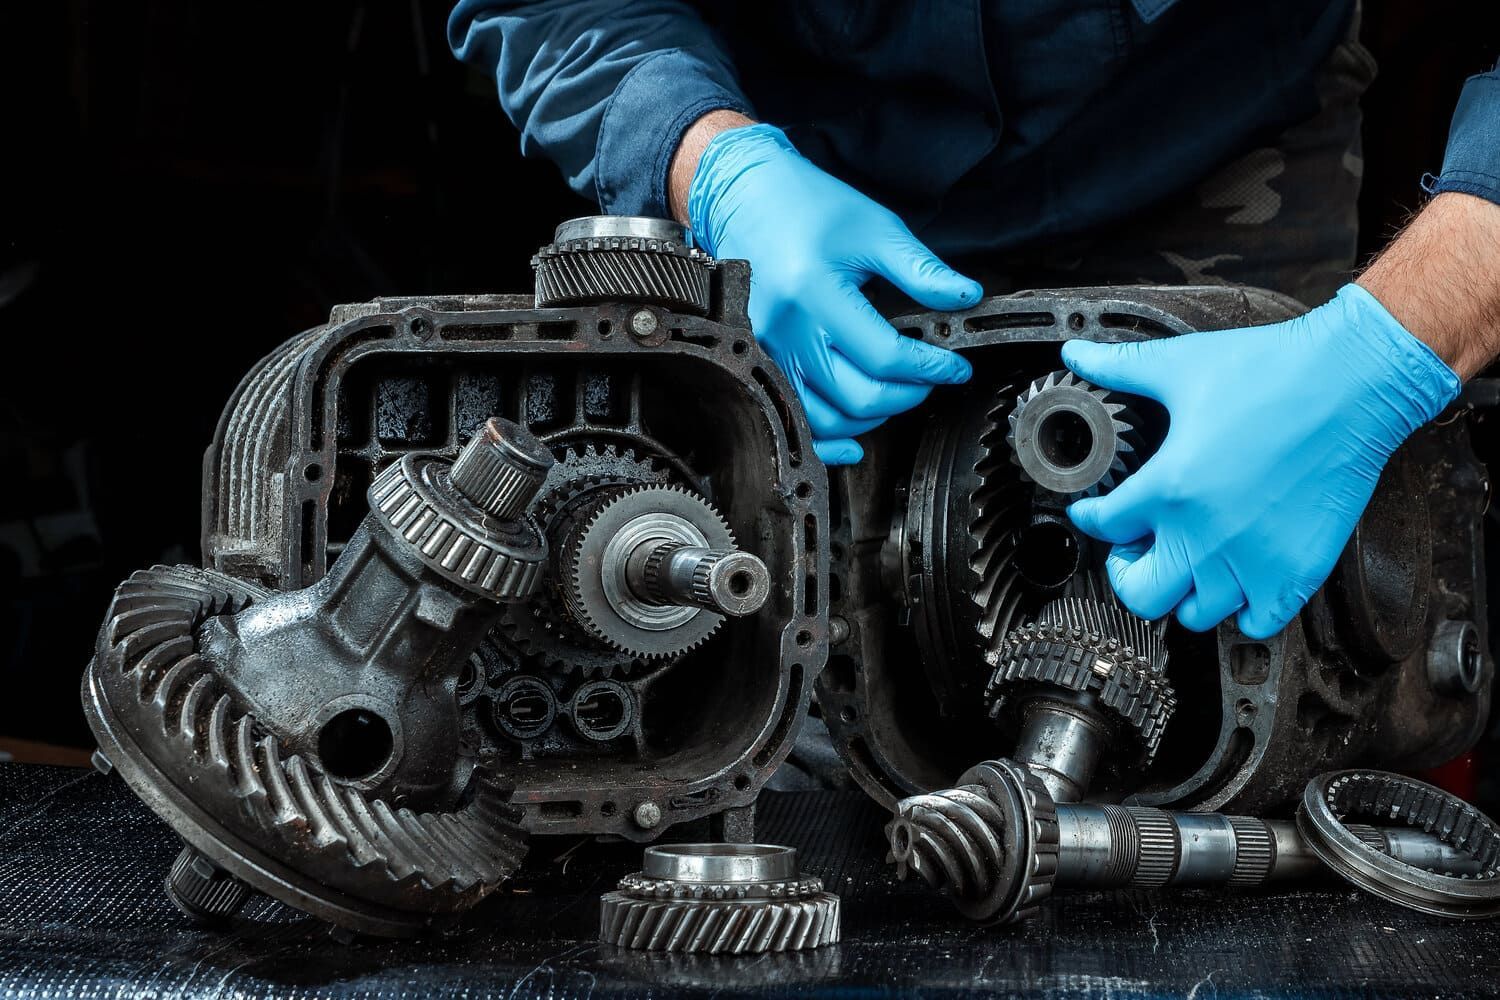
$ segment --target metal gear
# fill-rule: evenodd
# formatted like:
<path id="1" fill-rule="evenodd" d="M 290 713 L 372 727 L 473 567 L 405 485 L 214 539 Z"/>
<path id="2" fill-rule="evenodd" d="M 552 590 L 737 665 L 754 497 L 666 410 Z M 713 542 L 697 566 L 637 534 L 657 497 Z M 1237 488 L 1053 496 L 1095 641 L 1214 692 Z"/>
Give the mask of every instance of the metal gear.
<path id="1" fill-rule="evenodd" d="M 711 270 L 717 265 L 712 257 L 692 247 L 687 229 L 667 220 L 638 217 L 598 216 L 569 220 L 558 227 L 552 243 L 541 248 L 531 261 L 535 274 L 535 301 L 537 308 L 611 301 L 645 302 L 699 315 L 708 313 L 711 302 Z"/>
<path id="2" fill-rule="evenodd" d="M 567 532 L 561 559 L 563 600 L 574 620 L 595 639 L 632 657 L 650 661 L 674 658 L 702 645 L 721 626 L 724 616 L 702 608 L 680 605 L 655 606 L 636 600 L 614 583 L 612 565 L 623 562 L 632 538 L 660 538 L 713 549 L 732 549 L 736 543 L 727 523 L 709 502 L 680 486 L 640 486 L 612 491 Z"/>
<path id="3" fill-rule="evenodd" d="M 837 943 L 840 934 L 839 897 L 823 890 L 822 881 L 797 872 L 795 849 L 773 845 L 687 844 L 648 848 L 642 872 L 624 877 L 616 890 L 601 897 L 599 941 L 629 948 L 704 954 L 749 954 L 798 950 Z"/>
<path id="4" fill-rule="evenodd" d="M 565 607 L 558 581 L 554 580 L 540 588 L 528 603 L 506 605 L 498 630 L 523 656 L 539 658 L 544 667 L 582 678 L 628 676 L 638 671 L 642 661 L 628 653 L 599 643 L 577 626 Z M 556 452 L 558 461 L 534 504 L 535 517 L 554 544 L 575 508 L 601 491 L 649 485 L 666 485 L 674 479 L 667 462 L 645 451 L 604 442 L 587 440 L 575 441 Z"/>
<path id="5" fill-rule="evenodd" d="M 1050 896 L 1057 871 L 1059 832 L 1056 807 L 1046 788 L 1031 771 L 1009 760 L 985 761 L 961 775 L 956 788 L 910 797 L 898 803 L 896 816 L 885 828 L 891 849 L 887 857 L 903 880 L 913 872 L 950 897 L 961 912 L 975 920 L 1002 923 L 1026 919 Z"/>
<path id="6" fill-rule="evenodd" d="M 1139 450 L 1138 420 L 1120 395 L 1091 385 L 1067 370 L 1052 372 L 1032 382 L 1018 398 L 1009 414 L 1007 440 L 1013 460 L 1028 480 L 1051 492 L 1065 496 L 1094 496 L 1112 489 L 1129 472 Z"/>
<path id="7" fill-rule="evenodd" d="M 1160 627 L 1129 614 L 1114 600 L 1064 597 L 1048 603 L 1033 622 L 1013 630 L 986 658 L 994 670 L 985 693 L 996 716 L 1026 693 L 1048 688 L 1084 694 L 1137 737 L 1142 763 L 1152 760 L 1177 701 L 1165 673 L 1167 654 Z"/>

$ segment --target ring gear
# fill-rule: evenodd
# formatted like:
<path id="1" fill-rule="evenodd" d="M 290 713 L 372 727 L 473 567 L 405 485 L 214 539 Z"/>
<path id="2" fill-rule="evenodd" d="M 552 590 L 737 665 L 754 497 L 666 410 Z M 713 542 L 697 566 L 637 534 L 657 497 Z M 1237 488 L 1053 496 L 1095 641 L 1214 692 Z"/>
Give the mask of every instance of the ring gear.
<path id="1" fill-rule="evenodd" d="M 613 569 L 606 555 L 612 541 L 642 519 L 653 517 L 702 536 L 693 543 L 716 549 L 734 548 L 734 536 L 719 512 L 704 499 L 679 486 L 644 486 L 616 490 L 567 532 L 561 559 L 563 601 L 576 622 L 596 640 L 633 657 L 651 661 L 675 658 L 701 645 L 722 626 L 723 616 L 701 608 L 673 608 L 672 624 L 654 630 L 629 621 L 610 600 L 606 577 Z"/>
<path id="2" fill-rule="evenodd" d="M 1114 601 L 1067 597 L 1052 601 L 1040 611 L 1035 622 L 1014 629 L 998 647 L 985 655 L 994 670 L 985 694 L 994 717 L 1030 692 L 1047 687 L 1088 694 L 1139 741 L 1142 764 L 1152 761 L 1177 700 L 1165 674 L 1167 652 L 1159 627 L 1129 614 Z"/>

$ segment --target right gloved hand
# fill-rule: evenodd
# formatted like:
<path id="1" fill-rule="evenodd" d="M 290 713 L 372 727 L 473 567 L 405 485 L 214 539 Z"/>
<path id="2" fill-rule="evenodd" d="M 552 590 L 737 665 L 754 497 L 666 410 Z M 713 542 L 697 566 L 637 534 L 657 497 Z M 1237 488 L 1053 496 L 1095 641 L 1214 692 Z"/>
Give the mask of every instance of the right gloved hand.
<path id="1" fill-rule="evenodd" d="M 925 399 L 933 385 L 961 383 L 969 378 L 972 366 L 958 354 L 900 334 L 881 317 L 859 289 L 871 276 L 881 276 L 928 309 L 955 310 L 973 305 L 982 293 L 978 283 L 955 272 L 931 253 L 894 214 L 802 158 L 779 128 L 761 124 L 725 130 L 710 140 L 696 168 L 688 193 L 688 214 L 697 243 L 716 257 L 746 259 L 752 266 L 749 312 L 755 336 L 791 381 L 804 406 L 820 458 L 831 465 L 857 462 L 864 452 L 853 438 Z"/>

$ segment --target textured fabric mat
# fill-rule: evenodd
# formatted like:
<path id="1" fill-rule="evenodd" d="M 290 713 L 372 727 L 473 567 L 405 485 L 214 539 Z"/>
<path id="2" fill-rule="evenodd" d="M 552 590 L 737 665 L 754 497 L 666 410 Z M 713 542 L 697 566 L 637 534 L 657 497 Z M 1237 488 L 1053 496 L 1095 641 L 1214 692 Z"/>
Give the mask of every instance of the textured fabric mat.
<path id="1" fill-rule="evenodd" d="M 1500 924 L 1441 923 L 1335 886 L 1292 893 L 1069 894 L 1057 897 L 1038 920 L 1021 928 L 979 929 L 959 920 L 944 901 L 893 881 L 881 861 L 880 812 L 857 792 L 766 793 L 760 802 L 759 838 L 798 846 L 804 867 L 843 897 L 844 943 L 802 955 L 687 959 L 629 953 L 594 943 L 598 895 L 640 864 L 639 848 L 553 840 L 539 842 L 509 890 L 480 906 L 454 934 L 411 941 L 337 943 L 323 924 L 259 897 L 232 931 L 196 930 L 166 901 L 159 884 L 179 842 L 118 780 L 83 770 L 0 764 L 0 996 L 70 998 L 130 996 L 383 997 L 443 995 L 570 998 L 726 992 L 852 996 L 897 993 L 1051 996 L 1419 996 L 1495 995 L 1500 974 Z"/>

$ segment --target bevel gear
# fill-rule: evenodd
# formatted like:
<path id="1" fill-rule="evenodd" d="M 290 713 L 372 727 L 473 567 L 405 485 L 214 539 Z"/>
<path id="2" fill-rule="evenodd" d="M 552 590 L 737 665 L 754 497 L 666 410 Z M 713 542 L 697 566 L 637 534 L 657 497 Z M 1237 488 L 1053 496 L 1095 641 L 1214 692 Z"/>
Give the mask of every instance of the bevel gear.
<path id="1" fill-rule="evenodd" d="M 1025 478 L 1045 490 L 1067 497 L 1097 495 L 1111 490 L 1130 472 L 1139 452 L 1138 419 L 1120 395 L 1094 386 L 1066 370 L 1052 372 L 1034 381 L 1017 399 L 1009 414 L 1007 439 L 1013 459 Z"/>
<path id="2" fill-rule="evenodd" d="M 626 563 L 634 545 L 655 539 L 724 551 L 735 548 L 734 535 L 718 511 L 706 500 L 680 486 L 633 486 L 612 491 L 565 532 L 560 559 L 560 584 L 564 604 L 576 623 L 599 642 L 634 657 L 650 661 L 674 658 L 698 647 L 720 628 L 725 616 L 703 608 L 680 604 L 655 604 L 639 599 L 624 582 Z"/>

